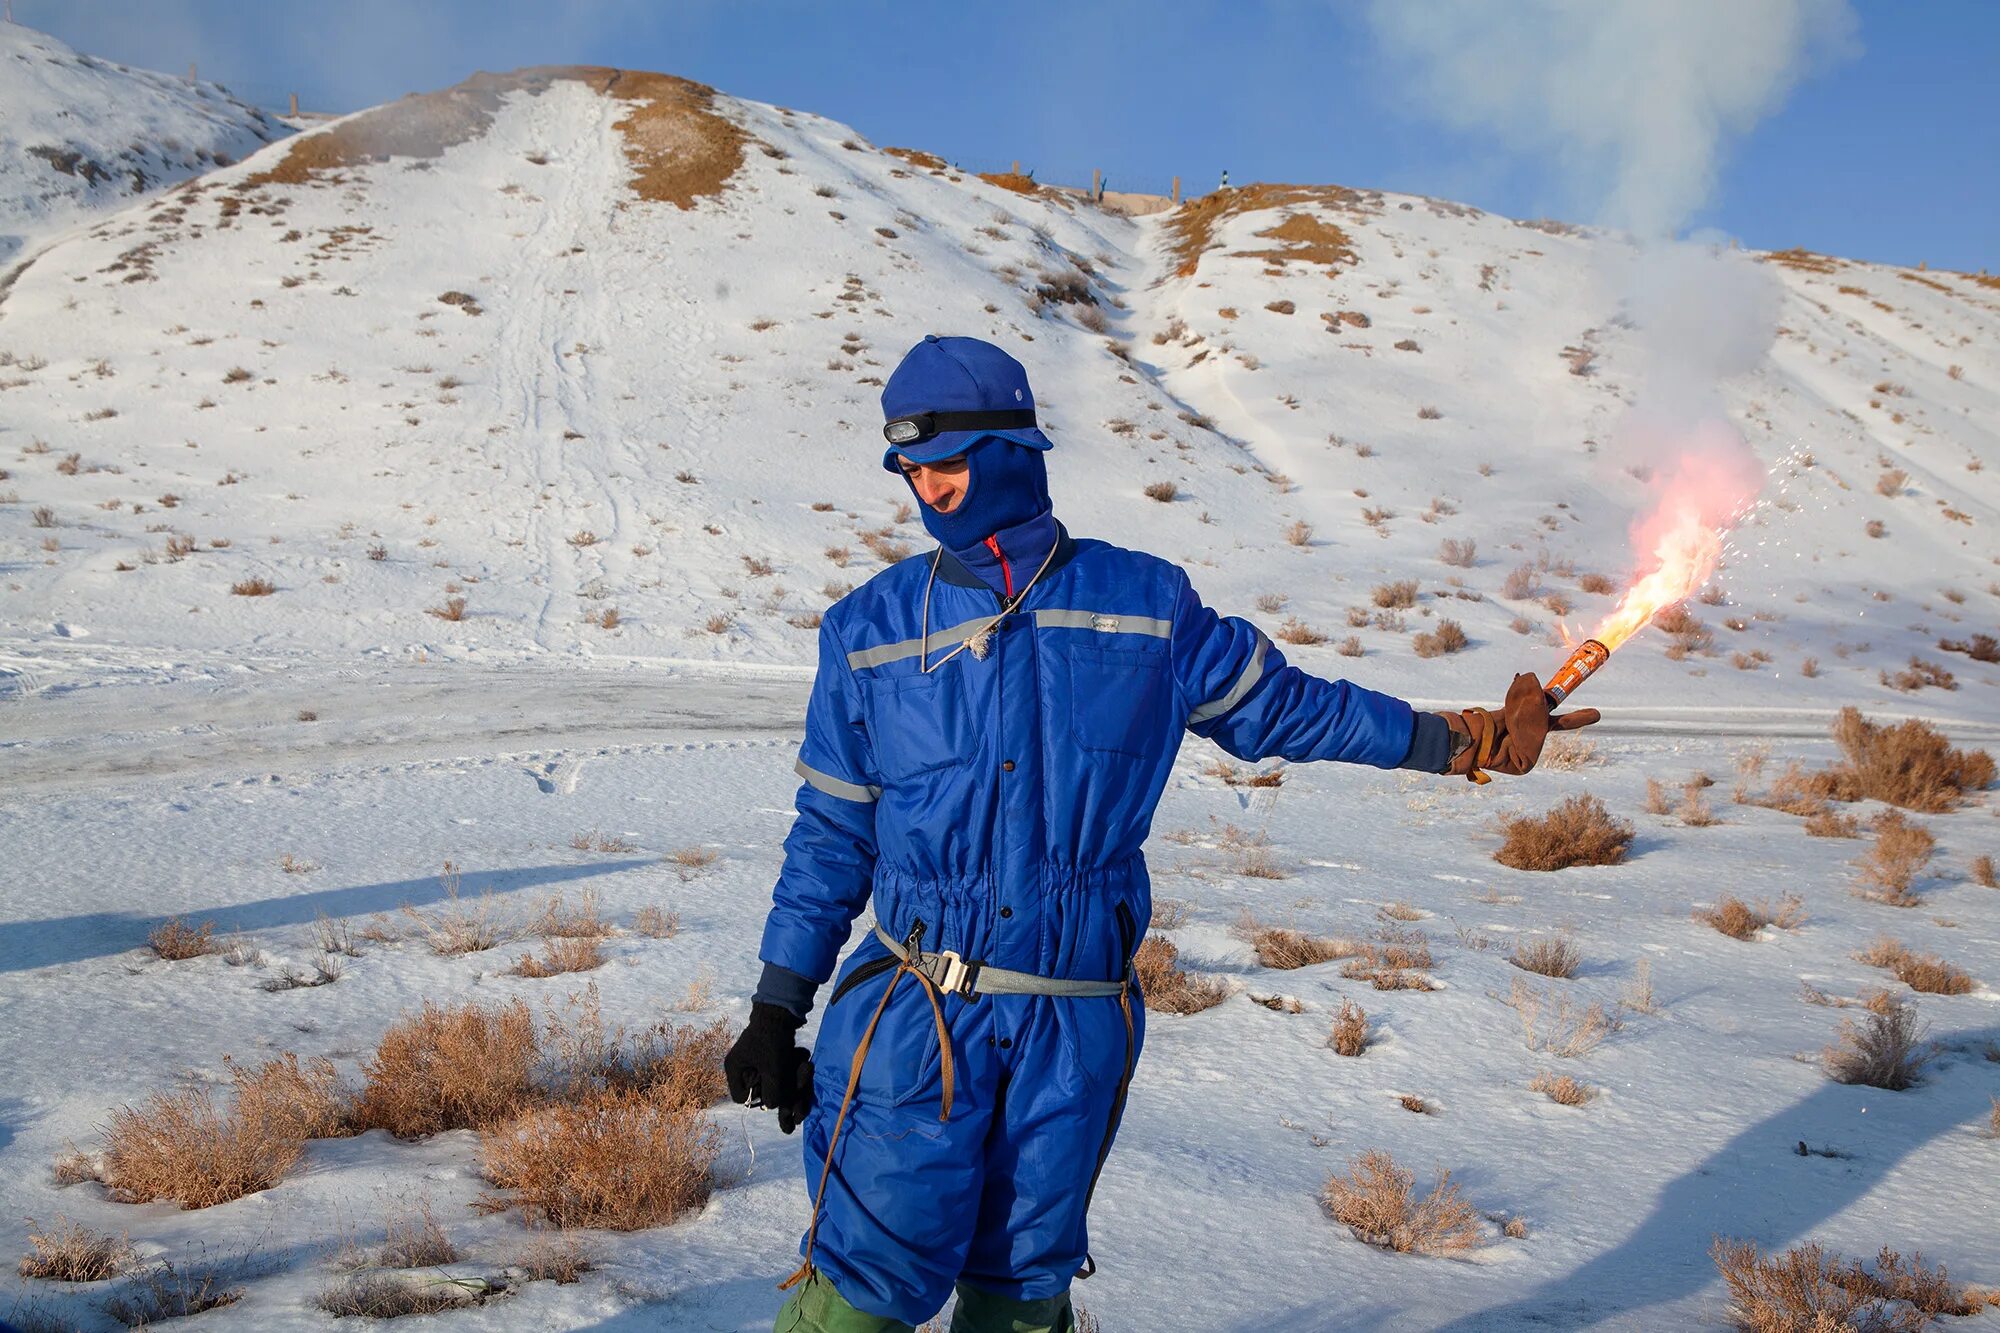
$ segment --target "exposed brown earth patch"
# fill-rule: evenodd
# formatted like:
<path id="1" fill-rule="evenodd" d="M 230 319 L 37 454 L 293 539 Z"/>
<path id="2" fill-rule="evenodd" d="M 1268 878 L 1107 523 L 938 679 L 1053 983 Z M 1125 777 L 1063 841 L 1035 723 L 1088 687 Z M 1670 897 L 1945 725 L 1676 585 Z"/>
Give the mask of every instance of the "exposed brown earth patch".
<path id="1" fill-rule="evenodd" d="M 581 82 L 628 105 L 629 111 L 613 126 L 624 136 L 626 157 L 634 170 L 630 188 L 641 199 L 692 208 L 696 200 L 718 194 L 741 165 L 746 135 L 713 109 L 714 89 L 671 75 L 588 66 L 550 66 L 493 74 L 481 72 L 450 88 L 406 97 L 349 119 L 329 129 L 299 137 L 272 167 L 247 179 L 245 189 L 335 179 L 344 169 L 397 157 L 433 159 L 485 132 L 507 94 L 520 92 L 538 96 L 559 80 Z"/>
<path id="2" fill-rule="evenodd" d="M 948 170 L 948 163 L 939 156 L 922 150 L 898 147 L 885 147 L 881 151 L 886 155 L 898 158 L 924 170 L 940 172 Z"/>
<path id="3" fill-rule="evenodd" d="M 1214 246 L 1215 230 L 1230 218 L 1253 211 L 1295 209 L 1272 228 L 1257 235 L 1284 242 L 1282 248 L 1244 253 L 1276 263 L 1288 261 L 1322 263 L 1330 267 L 1356 262 L 1343 230 L 1299 210 L 1313 205 L 1359 212 L 1368 201 L 1361 193 L 1339 185 L 1313 186 L 1259 183 L 1237 188 L 1219 190 L 1183 204 L 1168 220 L 1173 252 L 1179 261 L 1174 276 L 1186 277 L 1195 274 L 1202 255 Z"/>
<path id="4" fill-rule="evenodd" d="M 1041 198 L 1049 197 L 1050 193 L 1026 175 L 1012 172 L 1001 173 L 978 173 L 979 179 L 1004 189 L 1030 197 Z"/>

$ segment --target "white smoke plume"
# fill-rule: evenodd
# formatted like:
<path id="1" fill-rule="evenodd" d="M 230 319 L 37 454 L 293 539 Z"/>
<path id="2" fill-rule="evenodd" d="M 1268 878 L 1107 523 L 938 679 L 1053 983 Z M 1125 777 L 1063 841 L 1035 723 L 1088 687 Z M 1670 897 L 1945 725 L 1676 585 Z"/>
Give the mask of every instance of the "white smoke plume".
<path id="1" fill-rule="evenodd" d="M 1370 0 L 1369 24 L 1391 57 L 1405 64 L 1427 111 L 1456 128 L 1488 131 L 1510 149 L 1550 159 L 1576 187 L 1595 222 L 1630 230 L 1642 238 L 1667 236 L 1709 199 L 1722 147 L 1779 106 L 1799 80 L 1818 64 L 1851 52 L 1855 20 L 1845 0 Z"/>

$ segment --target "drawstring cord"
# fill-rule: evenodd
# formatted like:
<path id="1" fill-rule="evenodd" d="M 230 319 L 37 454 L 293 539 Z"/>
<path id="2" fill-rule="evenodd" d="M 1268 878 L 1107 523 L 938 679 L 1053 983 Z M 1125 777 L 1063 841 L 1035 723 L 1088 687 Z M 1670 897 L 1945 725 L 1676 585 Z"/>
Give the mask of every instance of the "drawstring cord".
<path id="1" fill-rule="evenodd" d="M 984 658 L 988 640 L 992 630 L 1018 609 L 1028 593 L 1050 565 L 1060 542 L 1053 544 L 1044 560 L 1018 596 L 1009 599 L 997 615 L 934 664 L 928 661 L 928 620 L 932 589 L 943 550 L 941 545 L 934 554 L 925 587 L 922 605 L 919 658 L 922 672 L 927 675 L 968 648 L 972 649 L 976 658 Z"/>
<path id="2" fill-rule="evenodd" d="M 835 1150 L 857 1090 L 863 1066 L 877 1028 L 901 979 L 907 974 L 916 977 L 932 1010 L 941 1054 L 941 1122 L 949 1122 L 954 1096 L 955 1073 L 950 1037 L 942 1011 L 939 989 L 931 978 L 912 964 L 919 957 L 923 927 L 921 922 L 914 927 L 906 946 L 909 956 L 901 961 L 893 973 L 855 1049 L 843 1098 L 829 1138 L 807 1235 L 802 1265 L 777 1288 L 786 1291 L 812 1274 L 817 1231 L 834 1161 Z"/>

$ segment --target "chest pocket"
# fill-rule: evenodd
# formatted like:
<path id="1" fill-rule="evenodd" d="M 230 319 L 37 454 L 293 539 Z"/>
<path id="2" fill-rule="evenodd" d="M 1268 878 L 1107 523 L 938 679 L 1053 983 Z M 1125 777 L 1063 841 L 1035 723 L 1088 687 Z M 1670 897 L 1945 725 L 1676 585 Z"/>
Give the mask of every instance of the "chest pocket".
<path id="1" fill-rule="evenodd" d="M 1157 754 L 1163 738 L 1176 731 L 1170 720 L 1173 693 L 1166 652 L 1158 649 L 1126 648 L 1077 644 L 1067 648 L 1073 733 L 1084 748 L 1142 758 Z"/>
<path id="2" fill-rule="evenodd" d="M 965 684 L 954 662 L 930 674 L 914 673 L 870 680 L 863 684 L 869 735 L 882 776 L 890 780 L 904 780 L 969 762 L 977 749 Z"/>

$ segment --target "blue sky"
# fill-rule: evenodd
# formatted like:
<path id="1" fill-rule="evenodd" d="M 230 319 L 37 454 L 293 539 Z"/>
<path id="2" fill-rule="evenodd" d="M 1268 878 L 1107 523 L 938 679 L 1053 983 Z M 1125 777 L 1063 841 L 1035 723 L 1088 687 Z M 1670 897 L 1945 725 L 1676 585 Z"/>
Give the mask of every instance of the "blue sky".
<path id="1" fill-rule="evenodd" d="M 1176 173 L 1190 192 L 1211 190 L 1225 167 L 1233 181 L 1335 182 L 1450 197 L 1508 214 L 1590 220 L 1594 182 L 1577 180 L 1545 157 L 1511 152 L 1487 133 L 1446 129 L 1371 33 L 1360 4 L 1331 0 L 1022 0 L 996 5 L 866 0 L 349 0 L 333 5 L 260 0 L 14 0 L 16 19 L 109 59 L 176 71 L 197 60 L 202 74 L 253 100 L 279 105 L 295 89 L 308 109 L 347 110 L 455 82 L 474 69 L 572 61 L 649 68 L 690 76 L 740 96 L 806 109 L 852 125 L 877 144 L 923 147 L 973 169 L 997 170 L 1016 158 L 1045 182 L 1084 183 L 1100 167 L 1112 188 L 1165 192 Z M 1855 0 L 1856 29 L 1844 57 L 1820 62 L 1777 111 L 1723 150 L 1713 197 L 1689 224 L 1717 228 L 1760 248 L 1804 247 L 1867 259 L 1973 270 L 2000 266 L 2000 4 L 1986 0 Z"/>

